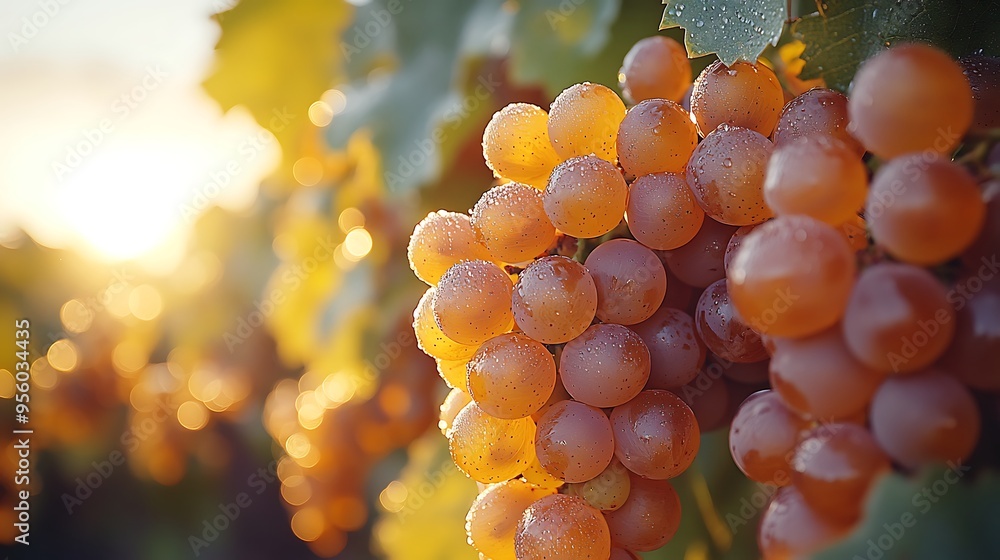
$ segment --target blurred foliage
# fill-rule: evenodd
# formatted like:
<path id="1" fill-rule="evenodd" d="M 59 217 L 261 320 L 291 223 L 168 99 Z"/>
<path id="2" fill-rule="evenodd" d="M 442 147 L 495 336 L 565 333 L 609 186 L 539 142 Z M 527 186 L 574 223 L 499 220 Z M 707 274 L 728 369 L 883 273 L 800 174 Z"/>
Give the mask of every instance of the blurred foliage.
<path id="1" fill-rule="evenodd" d="M 784 0 L 726 0 L 722 1 L 702 0 L 663 0 L 665 7 L 659 29 L 681 26 L 686 30 L 685 42 L 689 55 L 693 57 L 716 53 L 725 64 L 730 65 L 739 59 L 755 61 L 768 44 L 776 44 L 781 34 L 786 17 L 786 4 Z"/>

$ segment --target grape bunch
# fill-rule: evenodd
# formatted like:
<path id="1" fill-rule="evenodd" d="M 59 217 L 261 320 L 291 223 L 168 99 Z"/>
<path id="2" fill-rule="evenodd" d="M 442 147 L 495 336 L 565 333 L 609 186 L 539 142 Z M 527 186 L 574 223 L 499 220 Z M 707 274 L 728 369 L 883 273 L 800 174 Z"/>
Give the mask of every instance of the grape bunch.
<path id="1" fill-rule="evenodd" d="M 779 487 L 760 525 L 760 545 L 765 558 L 792 558 L 815 551 L 844 535 L 860 516 L 859 504 L 876 477 L 892 468 L 966 459 L 977 443 L 980 419 L 970 389 L 998 390 L 996 328 L 999 289 L 980 289 L 958 311 L 948 287 L 943 269 L 976 272 L 996 246 L 995 199 L 961 166 L 948 159 L 973 122 L 973 94 L 960 66 L 933 47 L 896 46 L 863 66 L 850 97 L 825 88 L 790 93 L 763 62 L 712 63 L 694 80 L 682 46 L 667 37 L 650 37 L 632 47 L 618 76 L 625 101 L 603 84 L 583 83 L 568 87 L 545 109 L 519 102 L 495 113 L 483 136 L 483 155 L 498 181 L 467 214 L 441 211 L 428 215 L 413 231 L 408 250 L 411 268 L 429 287 L 413 314 L 417 341 L 451 389 L 442 406 L 440 424 L 457 467 L 481 485 L 467 518 L 468 541 L 487 559 L 627 559 L 663 546 L 679 528 L 680 502 L 669 481 L 693 464 L 703 432 L 731 425 L 733 459 L 750 478 Z M 875 161 L 883 163 L 873 179 L 868 178 Z"/>

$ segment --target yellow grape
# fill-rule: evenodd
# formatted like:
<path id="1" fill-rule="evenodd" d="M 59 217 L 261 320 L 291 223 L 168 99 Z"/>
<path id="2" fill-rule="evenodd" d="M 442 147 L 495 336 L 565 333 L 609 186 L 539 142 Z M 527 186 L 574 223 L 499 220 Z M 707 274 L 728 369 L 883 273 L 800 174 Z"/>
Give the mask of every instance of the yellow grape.
<path id="1" fill-rule="evenodd" d="M 616 147 L 616 139 L 619 126 L 625 116 L 626 110 L 624 104 L 615 92 L 603 85 L 584 82 L 569 87 L 559 94 L 551 104 L 548 125 L 549 136 L 556 153 L 563 159 L 593 154 L 609 162 L 615 162 L 617 158 Z"/>
<path id="2" fill-rule="evenodd" d="M 774 72 L 763 64 L 740 61 L 728 67 L 720 61 L 716 61 L 704 69 L 695 81 L 691 97 L 691 112 L 702 136 L 707 136 L 720 125 L 724 124 L 751 129 L 765 136 L 770 136 L 778 121 L 784 102 L 784 94 Z"/>
<path id="3" fill-rule="evenodd" d="M 435 359 L 439 375 L 445 382 L 448 387 L 459 389 L 464 392 L 468 393 L 467 376 L 468 359 L 458 360 L 447 360 Z"/>
<path id="4" fill-rule="evenodd" d="M 449 449 L 453 460 L 460 470 L 477 482 L 494 483 L 510 479 L 520 474 L 530 463 L 533 457 L 532 449 L 535 438 L 535 423 L 529 418 L 510 420 L 494 418 L 478 407 L 474 402 L 470 402 L 456 416 L 448 433 Z"/>
<path id="5" fill-rule="evenodd" d="M 466 530 L 470 543 L 477 551 L 493 560 L 516 560 L 514 544 L 517 527 L 524 512 L 532 503 L 545 496 L 554 494 L 556 490 L 540 488 L 518 479 L 514 479 L 488 486 L 474 501 L 466 517 Z"/>
<path id="6" fill-rule="evenodd" d="M 570 483 L 584 482 L 598 476 L 610 463 L 615 451 L 615 444 L 611 424 L 606 414 L 599 409 L 579 402 L 567 400 L 552 405 L 539 420 L 535 445 L 535 450 L 540 464 L 555 477 Z"/>
<path id="7" fill-rule="evenodd" d="M 449 393 L 443 402 L 440 408 L 440 413 L 438 426 L 443 435 L 447 436 L 449 430 L 453 424 L 454 420 L 460 411 L 471 401 L 471 397 L 464 391 L 454 387 Z"/>
<path id="8" fill-rule="evenodd" d="M 621 507 L 628 498 L 630 490 L 630 473 L 621 463 L 618 459 L 614 458 L 601 474 L 586 482 L 570 484 L 566 485 L 565 493 L 583 498 L 592 506 L 603 511 L 613 511 Z"/>
<path id="9" fill-rule="evenodd" d="M 672 38 L 661 36 L 652 36 L 641 39 L 633 45 L 624 58 L 623 65 L 618 75 L 620 87 L 626 99 L 631 103 L 637 103 L 647 99 L 660 98 L 678 102 L 682 99 L 692 82 L 692 71 L 685 47 Z"/>
<path id="10" fill-rule="evenodd" d="M 471 224 L 478 237 L 496 259 L 510 263 L 519 263 L 530 260 L 544 251 L 555 241 L 556 233 L 555 228 L 546 215 L 540 192 L 530 186 L 518 183 L 508 183 L 493 188 L 482 195 L 471 212 Z"/>
<path id="11" fill-rule="evenodd" d="M 432 303 L 435 320 L 445 335 L 463 344 L 478 345 L 495 336 L 509 331 L 513 325 L 513 318 L 510 307 L 512 285 L 510 277 L 495 264 L 480 260 L 462 262 L 451 267 L 440 280 Z"/>
<path id="12" fill-rule="evenodd" d="M 560 494 L 554 494 L 539 499 L 526 509 L 518 525 L 515 540 L 516 560 L 608 560 L 611 547 L 608 525 L 600 511 L 587 504 L 582 498 Z"/>
<path id="13" fill-rule="evenodd" d="M 772 217 L 774 213 L 767 205 L 764 198 L 764 185 L 766 166 L 772 151 L 772 144 L 766 137 L 750 129 L 723 124 L 717 128 L 702 141 L 694 151 L 687 166 L 686 175 L 691 190 L 699 204 L 708 216 L 722 223 L 738 226 L 758 224 Z"/>
<path id="14" fill-rule="evenodd" d="M 556 366 L 553 357 L 543 345 L 522 334 L 508 333 L 493 338 L 485 342 L 470 361 L 468 369 L 468 386 L 470 395 L 484 411 L 499 418 L 515 419 L 529 416 L 539 410 L 546 402 L 552 393 L 556 380 Z"/>
<path id="15" fill-rule="evenodd" d="M 850 122 L 848 129 L 868 150 L 886 160 L 911 152 L 930 152 L 949 156 L 970 126 L 973 116 L 973 98 L 970 85 L 958 63 L 941 50 L 925 44 L 905 44 L 885 50 L 863 63 L 854 78 L 848 105 Z"/>
<path id="16" fill-rule="evenodd" d="M 466 361 L 473 356 L 478 347 L 474 345 L 462 344 L 453 340 L 444 334 L 436 323 L 433 312 L 433 304 L 436 288 L 432 286 L 422 296 L 413 314 L 414 319 L 413 326 L 419 348 L 427 354 L 439 360 L 454 361 Z M 442 376 L 447 380 L 442 371 Z"/>
<path id="17" fill-rule="evenodd" d="M 488 250 L 477 238 L 467 215 L 442 210 L 428 214 L 415 228 L 407 246 L 407 254 L 410 266 L 418 278 L 430 285 L 436 285 L 446 270 L 458 262 L 477 259 L 489 261 L 494 260 Z"/>
<path id="18" fill-rule="evenodd" d="M 859 141 L 847 132 L 848 120 L 847 97 L 839 92 L 823 88 L 813 88 L 788 102 L 783 109 L 773 135 L 773 140 L 776 147 L 789 143 L 799 138 L 823 135 L 831 136 L 843 142 L 860 157 L 866 151 Z"/>
<path id="19" fill-rule="evenodd" d="M 565 483 L 548 472 L 540 463 L 534 450 L 532 450 L 532 461 L 522 474 L 522 478 L 527 482 L 539 487 L 555 489 L 562 487 Z"/>
<path id="20" fill-rule="evenodd" d="M 563 256 L 550 256 L 533 261 L 520 275 L 512 293 L 513 314 L 517 325 L 528 337 L 545 344 L 559 344 L 574 339 L 585 331 L 594 318 L 597 307 L 597 290 L 593 279 L 584 266 L 577 262 Z"/>
<path id="21" fill-rule="evenodd" d="M 628 186 L 616 165 L 592 155 L 571 158 L 556 167 L 543 194 L 544 211 L 553 225 L 566 234 L 580 238 L 590 238 L 599 237 L 613 230 L 622 220 L 627 204 Z"/>
<path id="22" fill-rule="evenodd" d="M 534 105 L 523 103 L 515 103 L 508 105 L 494 114 L 484 132 L 483 141 L 483 154 L 487 164 L 496 176 L 528 184 L 538 189 L 544 188 L 551 171 L 560 160 L 549 139 L 549 118 L 544 110 Z"/>
<path id="23" fill-rule="evenodd" d="M 691 241 L 701 228 L 705 215 L 691 191 L 683 174 L 665 173 L 658 173 L 639 177 L 629 187 L 625 219 L 630 231 L 637 241 L 654 250 L 667 250 L 676 249 Z"/>
<path id="24" fill-rule="evenodd" d="M 616 143 L 619 161 L 626 173 L 637 176 L 663 172 L 679 173 L 683 172 L 686 164 L 698 142 L 698 133 L 687 112 L 674 102 L 664 99 L 649 99 L 634 106 L 627 113 L 619 128 Z"/>

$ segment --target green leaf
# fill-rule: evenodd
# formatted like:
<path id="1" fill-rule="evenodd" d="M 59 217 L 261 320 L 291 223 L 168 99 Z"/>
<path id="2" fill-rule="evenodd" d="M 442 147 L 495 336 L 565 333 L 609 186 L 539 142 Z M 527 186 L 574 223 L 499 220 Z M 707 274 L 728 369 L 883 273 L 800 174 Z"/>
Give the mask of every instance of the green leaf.
<path id="1" fill-rule="evenodd" d="M 769 43 L 776 44 L 781 34 L 786 17 L 784 0 L 664 0 L 665 7 L 661 22 L 660 30 L 681 25 L 686 31 L 685 42 L 690 58 L 717 52 L 722 62 L 729 65 L 741 59 L 755 61 Z"/>
<path id="2" fill-rule="evenodd" d="M 806 63 L 800 77 L 805 80 L 823 77 L 830 88 L 846 91 L 858 68 L 863 61 L 896 42 L 918 41 L 934 44 L 957 56 L 983 49 L 989 54 L 996 53 L 1000 35 L 998 19 L 1000 6 L 991 1 L 931 0 L 829 0 L 823 3 L 823 11 L 806 16 L 792 26 L 792 34 L 806 45 L 802 58 Z"/>
<path id="3" fill-rule="evenodd" d="M 1000 525 L 1000 509 L 995 508 L 1000 496 L 1000 477 L 994 472 L 982 474 L 976 480 L 966 467 L 925 471 L 920 477 L 910 479 L 896 474 L 885 477 L 872 492 L 869 498 L 863 523 L 847 540 L 815 557 L 815 560 L 875 559 L 884 560 L 939 560 L 945 558 L 981 559 L 1000 558 L 1000 540 L 996 539 L 996 532 Z"/>

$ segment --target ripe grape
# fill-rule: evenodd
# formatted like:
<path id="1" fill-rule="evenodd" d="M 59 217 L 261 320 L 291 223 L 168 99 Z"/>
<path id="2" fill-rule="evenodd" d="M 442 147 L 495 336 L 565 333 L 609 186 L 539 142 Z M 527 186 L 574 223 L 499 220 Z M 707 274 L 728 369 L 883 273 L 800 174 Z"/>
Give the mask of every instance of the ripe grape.
<path id="1" fill-rule="evenodd" d="M 652 36 L 641 39 L 633 45 L 624 58 L 623 65 L 618 75 L 620 86 L 626 99 L 633 104 L 647 99 L 660 98 L 678 102 L 683 98 L 692 81 L 692 72 L 686 49 L 674 39 L 662 36 Z"/>
<path id="2" fill-rule="evenodd" d="M 764 183 L 766 166 L 772 150 L 772 143 L 764 136 L 754 130 L 728 125 L 721 125 L 705 138 L 694 151 L 686 167 L 687 181 L 698 203 L 709 217 L 726 224 L 741 226 L 761 223 L 775 215 L 764 200 Z"/>
<path id="3" fill-rule="evenodd" d="M 706 371 L 713 366 L 720 369 L 722 373 L 726 378 L 741 384 L 754 385 L 761 384 L 767 382 L 769 378 L 769 371 L 770 361 L 768 360 L 749 363 L 739 363 L 728 361 L 711 354 L 710 353 L 707 362 Z M 765 342 L 765 348 L 768 347 L 762 336 L 762 342 Z"/>
<path id="4" fill-rule="evenodd" d="M 626 110 L 624 104 L 615 92 L 603 85 L 584 82 L 569 87 L 559 94 L 551 104 L 548 125 L 549 136 L 556 153 L 564 160 L 578 156 L 593 154 L 609 162 L 615 162 L 617 157 L 615 144 L 619 126 L 625 116 Z"/>
<path id="5" fill-rule="evenodd" d="M 443 435 L 447 436 L 448 432 L 459 412 L 471 401 L 471 397 L 465 391 L 455 388 L 450 391 L 440 407 L 440 413 L 438 426 Z"/>
<path id="6" fill-rule="evenodd" d="M 980 416 L 976 403 L 968 389 L 952 376 L 935 370 L 926 370 L 920 373 L 904 377 L 891 377 L 884 382 L 874 396 L 870 411 L 872 432 L 882 449 L 895 461 L 907 467 L 914 468 L 931 463 L 947 463 L 960 464 L 971 455 L 979 439 L 981 423 Z"/>
<path id="7" fill-rule="evenodd" d="M 636 551 L 653 551 L 665 545 L 677 532 L 681 519 L 681 505 L 679 497 L 669 482 L 665 480 L 650 480 L 632 473 L 629 497 L 619 509 L 604 514 L 610 530 L 612 539 L 615 543 Z"/>
<path id="8" fill-rule="evenodd" d="M 441 360 L 456 361 L 466 361 L 475 353 L 477 346 L 464 344 L 454 341 L 443 333 L 435 321 L 432 305 L 437 288 L 431 287 L 422 296 L 414 312 L 413 327 L 419 348 L 428 355 Z"/>
<path id="9" fill-rule="evenodd" d="M 813 88 L 794 98 L 785 105 L 773 134 L 773 140 L 776 148 L 802 137 L 812 137 L 824 135 L 840 140 L 860 157 L 866 151 L 859 141 L 847 132 L 848 120 L 848 98 L 839 92 L 824 88 Z"/>
<path id="10" fill-rule="evenodd" d="M 969 83 L 958 64 L 945 53 L 932 46 L 921 44 L 905 44 L 885 50 L 864 62 L 854 77 L 848 107 L 850 122 L 847 129 L 870 151 L 884 159 L 890 159 L 906 153 L 928 151 L 946 155 L 950 154 L 970 126 L 973 115 L 973 98 Z"/>
<path id="11" fill-rule="evenodd" d="M 636 241 L 625 239 L 614 239 L 601 244 L 592 251 L 584 263 L 595 283 L 598 296 L 597 316 L 601 321 L 629 325 L 641 322 L 649 318 L 661 304 L 667 289 L 667 278 L 663 265 L 656 254 Z"/>
<path id="12" fill-rule="evenodd" d="M 1000 392 L 1000 291 L 996 285 L 987 286 L 983 289 L 968 294 L 968 298 L 961 307 L 957 306 L 956 330 L 952 342 L 938 363 L 940 367 L 956 377 L 970 387 L 985 391 Z M 969 293 L 976 277 L 960 279 L 959 284 L 964 288 L 969 287 Z"/>
<path id="13" fill-rule="evenodd" d="M 484 411 L 471 401 L 455 417 L 448 435 L 450 452 L 453 460 L 460 470 L 474 480 L 484 483 L 500 482 L 517 476 L 530 464 L 536 431 L 534 422 L 529 418 L 511 420 L 495 418 Z"/>
<path id="14" fill-rule="evenodd" d="M 459 389 L 464 392 L 468 392 L 467 377 L 468 359 L 458 360 L 446 360 L 436 359 L 437 368 L 439 375 L 445 382 L 448 387 Z"/>
<path id="15" fill-rule="evenodd" d="M 747 226 L 742 226 L 735 231 L 727 244 L 724 255 L 724 267 L 726 271 L 728 271 L 731 263 L 747 235 L 755 229 L 758 225 L 751 225 Z"/>
<path id="16" fill-rule="evenodd" d="M 629 188 L 625 219 L 631 233 L 642 244 L 652 249 L 661 250 L 677 249 L 691 241 L 702 226 L 705 214 L 694 197 L 683 174 L 657 173 L 638 177 Z"/>
<path id="17" fill-rule="evenodd" d="M 852 417 L 865 411 L 876 389 L 884 377 L 883 373 L 867 366 L 855 358 L 846 345 L 840 326 L 836 325 L 815 335 L 796 339 L 774 339 L 776 348 L 770 364 L 771 385 L 781 396 L 786 404 L 802 416 L 827 421 L 834 421 Z"/>
<path id="18" fill-rule="evenodd" d="M 566 485 L 566 493 L 584 498 L 591 506 L 603 511 L 612 511 L 621 507 L 628 498 L 630 491 L 630 473 L 618 460 L 613 458 L 610 464 L 597 477 L 585 482 Z"/>
<path id="19" fill-rule="evenodd" d="M 630 109 L 621 123 L 617 135 L 616 143 L 619 162 L 626 173 L 636 176 L 665 172 L 682 173 L 698 141 L 698 133 L 687 112 L 674 102 L 666 99 L 650 99 L 641 102 Z"/>
<path id="20" fill-rule="evenodd" d="M 938 264 L 957 256 L 974 242 L 984 223 L 986 211 L 981 192 L 975 180 L 963 167 L 942 158 L 929 157 L 924 154 L 912 154 L 899 157 L 881 167 L 874 178 L 865 214 L 875 242 L 900 260 L 924 266 Z"/>
<path id="21" fill-rule="evenodd" d="M 527 261 L 542 253 L 555 241 L 556 233 L 554 228 L 545 213 L 541 193 L 530 186 L 518 183 L 508 183 L 493 188 L 485 193 L 476 204 L 471 213 L 471 224 L 479 239 L 483 242 L 493 257 L 504 262 L 517 263 Z"/>
<path id="22" fill-rule="evenodd" d="M 706 356 L 706 347 L 697 335 L 694 321 L 691 316 L 680 310 L 668 307 L 661 307 L 650 319 L 631 327 L 642 339 L 649 352 L 651 367 L 647 387 L 651 389 L 670 389 L 680 387 L 695 379 L 704 363 Z"/>
<path id="23" fill-rule="evenodd" d="M 544 110 L 534 105 L 523 103 L 515 103 L 508 105 L 493 115 L 484 132 L 483 139 L 483 154 L 488 167 L 494 172 L 495 176 L 525 183 L 539 189 L 543 189 L 553 168 L 561 161 L 550 141 L 549 134 L 549 117 Z"/>
<path id="24" fill-rule="evenodd" d="M 609 558 L 611 547 L 608 525 L 601 513 L 581 498 L 562 494 L 554 494 L 540 499 L 527 508 L 518 524 L 515 539 L 516 560 L 583 560 L 587 559 L 602 560 Z"/>
<path id="25" fill-rule="evenodd" d="M 641 560 L 634 552 L 621 548 L 615 547 L 612 548 L 609 560 Z"/>
<path id="26" fill-rule="evenodd" d="M 418 278 L 430 285 L 436 285 L 443 274 L 453 265 L 466 260 L 480 260 L 493 261 L 492 257 L 487 249 L 477 238 L 467 215 L 442 210 L 428 214 L 415 228 L 407 246 L 407 254 L 410 267 Z"/>
<path id="27" fill-rule="evenodd" d="M 853 523 L 859 518 L 867 493 L 878 477 L 888 472 L 891 467 L 889 459 L 866 428 L 857 424 L 840 423 L 823 425 L 807 432 L 800 443 L 791 462 L 793 483 L 808 504 L 816 513 L 838 522 Z"/>
<path id="28" fill-rule="evenodd" d="M 700 445 L 699 427 L 692 411 L 681 399 L 669 391 L 659 390 L 646 390 L 627 403 L 617 407 L 610 413 L 615 435 L 614 442 L 615 454 L 629 470 L 643 477 L 654 479 L 666 479 L 676 477 L 685 471 L 694 460 Z"/>
<path id="29" fill-rule="evenodd" d="M 513 325 L 513 316 L 509 304 L 512 291 L 512 283 L 508 275 L 494 264 L 484 261 L 466 261 L 453 266 L 442 276 L 435 293 L 432 305 L 435 321 L 446 336 L 462 344 L 478 345 L 495 336 L 509 331 Z"/>
<path id="30" fill-rule="evenodd" d="M 768 355 L 759 335 L 739 316 L 731 303 L 725 279 L 720 279 L 705 289 L 698 302 L 694 318 L 699 337 L 708 349 L 720 357 L 733 362 L 750 363 L 767 359 Z"/>
<path id="31" fill-rule="evenodd" d="M 850 295 L 856 272 L 854 255 L 841 232 L 822 222 L 806 216 L 785 215 L 777 218 L 757 228 L 746 237 L 728 272 L 728 289 L 733 305 L 741 317 L 757 332 L 776 336 L 799 337 L 819 332 L 835 324 L 841 318 Z"/>
<path id="32" fill-rule="evenodd" d="M 470 543 L 477 551 L 493 560 L 516 560 L 515 549 L 515 536 L 518 524 L 525 510 L 532 504 L 543 497 L 554 494 L 555 489 L 544 489 L 517 479 L 513 479 L 489 486 L 474 501 L 466 517 L 466 530 Z"/>
<path id="33" fill-rule="evenodd" d="M 691 112 L 702 136 L 706 136 L 722 124 L 726 124 L 751 129 L 765 136 L 770 136 L 778 121 L 784 102 L 783 92 L 774 72 L 762 64 L 743 61 L 727 66 L 720 61 L 716 61 L 704 69 L 694 83 L 691 98 Z"/>
<path id="34" fill-rule="evenodd" d="M 700 375 L 691 382 L 679 388 L 670 389 L 673 393 L 679 396 L 691 409 L 696 419 L 701 432 L 709 432 L 728 424 L 730 407 L 730 394 L 725 379 L 721 377 L 711 377 L 707 375 Z"/>
<path id="35" fill-rule="evenodd" d="M 886 262 L 868 267 L 860 276 L 852 292 L 843 320 L 843 332 L 848 348 L 859 361 L 877 370 L 896 373 L 916 371 L 925 367 L 942 355 L 951 341 L 955 326 L 955 311 L 949 303 L 946 290 L 931 273 L 924 269 L 906 264 Z"/>
<path id="36" fill-rule="evenodd" d="M 669 270 L 684 283 L 699 288 L 705 288 L 720 279 L 725 278 L 726 274 L 724 259 L 726 249 L 732 236 L 738 228 L 734 226 L 723 224 L 707 217 L 698 232 L 690 242 L 677 249 L 659 253 Z"/>
<path id="37" fill-rule="evenodd" d="M 573 398 L 588 405 L 601 408 L 617 406 L 631 400 L 642 390 L 650 375 L 650 354 L 639 335 L 627 328 L 617 324 L 596 324 L 588 328 L 583 334 L 567 343 L 561 355 L 559 370 L 560 377 L 566 389 Z"/>
<path id="38" fill-rule="evenodd" d="M 544 209 L 552 224 L 564 233 L 580 238 L 592 238 L 601 236 L 613 230 L 622 220 L 627 205 L 628 187 L 623 176 L 616 166 L 593 155 L 571 158 L 556 167 L 543 194 Z"/>
<path id="39" fill-rule="evenodd" d="M 848 220 L 838 226 L 838 230 L 842 233 L 852 250 L 856 252 L 867 249 L 869 244 L 866 220 L 858 215 L 854 215 Z"/>
<path id="40" fill-rule="evenodd" d="M 564 481 L 557 478 L 547 471 L 540 463 L 533 448 L 531 451 L 532 460 L 522 473 L 524 480 L 536 486 L 547 488 L 556 489 L 564 485 Z"/>
<path id="41" fill-rule="evenodd" d="M 867 169 L 855 151 L 845 143 L 829 136 L 821 135 L 800 138 L 775 148 L 768 163 L 764 187 L 764 195 L 767 205 L 777 214 L 802 214 L 810 216 L 832 225 L 839 225 L 855 217 L 864 204 L 868 186 Z"/>
<path id="42" fill-rule="evenodd" d="M 609 464 L 614 454 L 615 444 L 611 424 L 603 411 L 579 402 L 567 400 L 552 405 L 539 420 L 535 451 L 541 465 L 552 475 L 569 483 L 585 482 L 599 475 Z"/>
<path id="43" fill-rule="evenodd" d="M 791 470 L 789 462 L 798 441 L 798 435 L 807 427 L 807 422 L 788 408 L 775 391 L 765 390 L 753 394 L 740 405 L 731 425 L 729 442 L 731 454 L 736 464 L 747 477 L 755 481 L 784 487 L 791 482 Z"/>
<path id="44" fill-rule="evenodd" d="M 816 514 L 808 505 L 796 487 L 785 487 L 778 490 L 762 516 L 758 532 L 758 543 L 764 560 L 787 560 L 812 557 L 816 553 L 826 548 L 847 534 L 851 526 L 825 519 Z"/>
<path id="45" fill-rule="evenodd" d="M 552 256 L 536 260 L 521 273 L 513 290 L 512 301 L 514 319 L 518 327 L 528 336 L 545 344 L 557 344 L 567 342 L 583 333 L 593 320 L 597 307 L 597 292 L 594 280 L 583 265 L 566 257 Z"/>
<path id="46" fill-rule="evenodd" d="M 522 334 L 508 333 L 493 338 L 485 342 L 470 361 L 468 368 L 468 390 L 473 400 L 487 413 L 499 418 L 514 419 L 529 416 L 541 408 L 551 395 L 556 381 L 556 368 L 554 358 L 543 345 Z"/>

